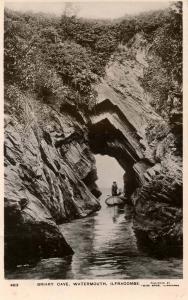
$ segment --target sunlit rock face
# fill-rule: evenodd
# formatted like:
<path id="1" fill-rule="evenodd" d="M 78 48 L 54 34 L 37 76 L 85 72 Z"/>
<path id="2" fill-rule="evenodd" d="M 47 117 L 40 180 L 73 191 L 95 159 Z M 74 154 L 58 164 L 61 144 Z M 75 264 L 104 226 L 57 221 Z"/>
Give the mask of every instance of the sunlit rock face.
<path id="1" fill-rule="evenodd" d="M 92 193 L 92 192 L 99 197 L 100 193 L 94 183 L 97 178 L 94 158 L 88 147 L 87 134 L 87 130 L 84 126 L 77 122 L 75 118 L 63 113 L 60 114 L 48 106 L 42 105 L 30 98 L 30 104 L 25 104 L 27 108 L 23 105 L 22 109 L 23 117 L 22 121 L 15 117 L 6 116 L 5 125 L 5 249 L 6 257 L 11 260 L 5 262 L 12 264 L 39 257 L 62 256 L 73 253 L 71 249 L 67 244 L 59 230 L 57 225 L 75 218 L 85 217 L 92 212 L 99 209 L 100 205 Z M 23 248 L 28 249 L 27 254 L 23 259 Z"/>
<path id="2" fill-rule="evenodd" d="M 176 148 L 176 137 L 170 130 L 167 124 L 154 110 L 149 104 L 151 100 L 154 101 L 144 90 L 141 84 L 141 80 L 143 76 L 144 68 L 147 68 L 147 62 L 149 46 L 140 34 L 135 36 L 129 46 L 120 46 L 117 52 L 113 56 L 106 69 L 106 75 L 99 85 L 97 85 L 98 99 L 97 105 L 94 109 L 91 117 L 90 132 L 90 144 L 91 148 L 94 153 L 106 154 L 115 157 L 126 172 L 124 177 L 125 189 L 127 196 L 131 198 L 135 208 L 135 214 L 134 225 L 135 231 L 140 236 L 139 243 L 144 242 L 157 251 L 161 250 L 163 255 L 181 253 L 182 246 L 182 160 Z"/>
<path id="3" fill-rule="evenodd" d="M 155 123 L 163 121 L 161 117 L 155 113 L 154 109 L 150 106 L 148 98 L 152 96 L 146 94 L 141 84 L 141 80 L 144 70 L 147 66 L 147 59 L 148 45 L 141 35 L 137 34 L 133 40 L 131 47 L 120 46 L 116 53 L 112 57 L 106 69 L 106 75 L 96 87 L 98 95 L 97 104 L 91 116 L 90 135 L 90 144 L 91 148 L 94 153 L 107 154 L 116 158 L 120 164 L 127 172 L 128 176 L 126 180 L 127 184 L 132 185 L 134 180 L 139 184 L 143 184 L 145 180 L 143 175 L 148 168 L 152 167 L 155 163 L 155 158 L 153 155 L 153 150 L 148 143 L 146 135 L 146 129 L 151 122 Z M 131 194 L 134 189 L 129 188 Z"/>

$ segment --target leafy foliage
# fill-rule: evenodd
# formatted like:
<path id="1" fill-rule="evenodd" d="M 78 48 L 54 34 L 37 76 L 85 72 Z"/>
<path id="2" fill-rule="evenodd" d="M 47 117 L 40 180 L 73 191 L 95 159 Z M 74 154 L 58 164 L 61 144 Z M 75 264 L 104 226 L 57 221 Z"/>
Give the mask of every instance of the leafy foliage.
<path id="1" fill-rule="evenodd" d="M 88 108 L 93 106 L 95 102 L 95 96 L 92 86 L 103 73 L 106 64 L 112 52 L 114 51 L 118 41 L 115 36 L 115 32 L 109 31 L 109 26 L 78 19 L 75 17 L 63 15 L 60 20 L 46 17 L 41 15 L 27 14 L 22 14 L 6 10 L 5 13 L 5 36 L 4 43 L 5 83 L 9 85 L 15 85 L 23 91 L 27 91 L 35 92 L 41 100 L 54 104 L 68 102 L 80 107 Z"/>
<path id="2" fill-rule="evenodd" d="M 23 92 L 27 91 L 36 93 L 39 99 L 48 103 L 61 106 L 64 103 L 69 103 L 81 109 L 87 109 L 91 107 L 95 104 L 95 94 L 93 88 L 93 84 L 97 82 L 98 78 L 104 75 L 105 67 L 109 60 L 112 53 L 116 50 L 119 43 L 131 45 L 131 39 L 137 32 L 141 32 L 151 45 L 150 50 L 152 54 L 152 58 L 149 62 L 149 66 L 145 73 L 143 81 L 143 85 L 146 90 L 153 94 L 155 101 L 154 106 L 160 114 L 165 110 L 170 120 L 170 113 L 174 108 L 174 103 L 168 103 L 174 101 L 174 97 L 169 95 L 180 94 L 182 78 L 182 12 L 181 3 L 176 3 L 173 8 L 161 11 L 143 13 L 137 16 L 131 17 L 125 17 L 121 19 L 113 21 L 87 20 L 76 17 L 69 6 L 68 9 L 69 13 L 64 13 L 60 18 L 43 15 L 42 14 L 22 13 L 5 10 L 5 36 L 4 41 L 5 83 L 11 86 L 15 85 Z M 181 108 L 181 100 L 180 98 L 178 113 Z"/>
<path id="3" fill-rule="evenodd" d="M 153 35 L 153 40 L 150 49 L 151 58 L 149 62 L 149 66 L 145 72 L 143 83 L 145 89 L 153 95 L 155 100 L 152 104 L 158 113 L 162 115 L 169 123 L 172 129 L 176 135 L 179 135 L 179 140 L 181 140 L 182 132 L 182 2 L 176 2 L 169 12 L 168 18 L 166 18 L 165 23 L 156 30 Z"/>

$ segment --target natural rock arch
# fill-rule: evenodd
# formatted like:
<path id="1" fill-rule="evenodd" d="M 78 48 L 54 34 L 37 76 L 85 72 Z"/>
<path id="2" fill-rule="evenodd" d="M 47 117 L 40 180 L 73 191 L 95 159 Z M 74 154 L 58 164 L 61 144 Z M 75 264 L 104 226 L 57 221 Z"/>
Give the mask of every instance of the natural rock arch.
<path id="1" fill-rule="evenodd" d="M 140 135 L 135 128 L 129 121 L 125 115 L 118 106 L 113 104 L 109 99 L 105 99 L 105 100 L 96 105 L 90 117 L 89 130 L 89 143 L 91 151 L 95 154 L 108 155 L 115 158 L 123 169 L 125 169 L 124 184 L 126 184 L 125 191 L 129 197 L 134 191 L 143 181 L 143 173 L 154 164 L 148 159 L 144 157 L 144 148 L 142 143 L 140 142 L 142 139 Z"/>
<path id="2" fill-rule="evenodd" d="M 127 191 L 127 196 L 132 194 L 132 193 L 138 185 L 138 180 L 137 182 L 136 174 L 133 168 L 134 163 L 139 160 L 138 156 L 132 150 L 131 152 L 130 146 L 126 140 L 121 132 L 115 128 L 113 126 L 107 118 L 94 125 L 91 127 L 89 133 L 89 142 L 91 151 L 95 154 L 108 155 L 115 158 L 123 169 L 125 170 L 126 178 L 124 175 L 124 185 L 126 180 L 126 187 L 123 189 Z"/>

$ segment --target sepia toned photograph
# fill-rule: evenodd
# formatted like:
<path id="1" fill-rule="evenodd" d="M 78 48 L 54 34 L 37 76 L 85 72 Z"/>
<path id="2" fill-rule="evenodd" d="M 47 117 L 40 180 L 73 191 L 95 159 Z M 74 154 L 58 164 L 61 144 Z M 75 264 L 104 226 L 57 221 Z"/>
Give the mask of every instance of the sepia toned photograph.
<path id="1" fill-rule="evenodd" d="M 16 279 L 95 280 L 183 279 L 183 89 L 182 85 L 183 49 L 183 2 L 135 2 L 16 2 L 6 1 L 4 9 L 4 278 L 8 280 Z"/>

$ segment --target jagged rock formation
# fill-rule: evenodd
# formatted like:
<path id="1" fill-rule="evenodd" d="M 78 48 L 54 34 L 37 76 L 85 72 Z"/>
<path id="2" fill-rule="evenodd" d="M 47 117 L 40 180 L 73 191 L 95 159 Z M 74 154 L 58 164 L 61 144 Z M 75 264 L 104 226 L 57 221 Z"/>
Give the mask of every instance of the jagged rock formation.
<path id="1" fill-rule="evenodd" d="M 28 102 L 19 103 L 22 109 L 22 120 L 15 116 L 6 115 L 5 124 L 5 250 L 7 263 L 20 263 L 34 258 L 54 256 L 61 256 L 72 253 L 71 249 L 66 243 L 56 224 L 59 224 L 78 217 L 83 217 L 100 208 L 100 204 L 96 200 L 91 191 L 96 195 L 101 195 L 93 183 L 97 178 L 94 158 L 88 148 L 87 139 L 87 129 L 82 126 L 72 117 L 63 112 L 60 114 L 48 106 L 42 105 L 32 99 L 24 99 Z M 24 251 L 24 258 L 22 249 L 28 249 L 28 251 Z"/>
<path id="2" fill-rule="evenodd" d="M 162 118 L 156 114 L 154 110 L 149 104 L 148 97 L 141 85 L 140 79 L 143 75 L 143 70 L 147 65 L 147 61 L 143 59 L 147 53 L 147 46 L 143 47 L 144 43 L 142 36 L 137 35 L 130 49 L 124 46 L 119 48 L 119 52 L 115 53 L 106 69 L 106 76 L 96 88 L 98 93 L 98 101 L 91 117 L 90 144 L 93 152 L 114 156 L 129 175 L 133 174 L 142 184 L 144 180 L 143 174 L 146 170 L 155 164 L 155 159 L 153 155 L 152 150 L 148 143 L 146 135 L 146 129 L 150 123 L 162 122 Z M 133 184 L 131 179 L 130 184 Z"/>
<path id="3" fill-rule="evenodd" d="M 5 100 L 7 116 L 5 124 L 5 252 L 7 257 L 7 262 L 12 264 L 27 261 L 32 258 L 34 252 L 37 257 L 61 256 L 73 253 L 61 234 L 57 225 L 75 218 L 84 217 L 101 207 L 96 199 L 100 194 L 95 182 L 97 178 L 95 163 L 93 153 L 107 154 L 116 158 L 125 171 L 125 189 L 135 208 L 134 228 L 140 239 L 151 244 L 154 250 L 156 245 L 164 252 L 168 249 L 174 250 L 182 246 L 182 190 L 181 157 L 177 155 L 174 136 L 163 119 L 156 113 L 149 103 L 151 96 L 144 91 L 140 80 L 147 65 L 148 44 L 141 35 L 136 35 L 129 47 L 121 46 L 113 56 L 106 69 L 106 75 L 95 88 L 98 94 L 98 101 L 90 116 L 86 119 L 73 108 L 65 105 L 61 107 L 61 113 L 47 105 L 28 97 L 21 103 L 17 107 L 20 113 L 13 111 L 9 102 Z M 29 249 L 25 258 L 21 257 L 23 247 Z M 8 260 L 11 255 L 12 261 Z"/>

